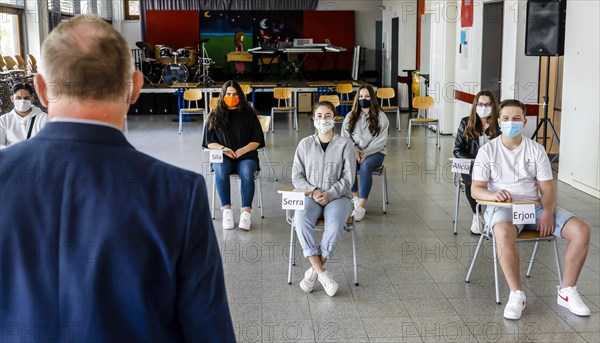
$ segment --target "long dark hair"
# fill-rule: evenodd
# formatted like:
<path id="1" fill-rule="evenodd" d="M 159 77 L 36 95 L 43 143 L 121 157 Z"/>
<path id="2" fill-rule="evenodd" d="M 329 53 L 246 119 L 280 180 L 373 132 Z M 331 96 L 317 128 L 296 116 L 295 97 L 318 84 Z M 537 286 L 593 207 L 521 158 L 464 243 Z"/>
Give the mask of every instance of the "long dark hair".
<path id="1" fill-rule="evenodd" d="M 499 107 L 496 99 L 493 93 L 488 90 L 482 90 L 478 93 L 477 93 L 473 102 L 468 122 L 463 134 L 466 139 L 473 140 L 478 139 L 483 130 L 483 126 L 476 111 L 477 104 L 481 96 L 485 96 L 489 97 L 492 103 L 492 108 L 491 115 L 486 118 L 489 127 L 485 130 L 485 134 L 490 137 L 496 137 L 499 132 L 498 120 L 499 116 Z"/>
<path id="2" fill-rule="evenodd" d="M 216 108 L 209 113 L 208 121 L 209 129 L 214 130 L 223 130 L 227 125 L 229 117 L 228 107 L 224 104 L 223 98 L 225 95 L 228 87 L 233 87 L 236 91 L 239 99 L 239 103 L 236 110 L 241 113 L 249 113 L 256 115 L 255 111 L 249 104 L 246 99 L 246 97 L 240 86 L 236 81 L 228 80 L 223 85 L 218 100 Z"/>
<path id="3" fill-rule="evenodd" d="M 381 128 L 379 124 L 379 114 L 381 110 L 374 90 L 372 86 L 367 84 L 359 87 L 357 91 L 355 96 L 350 114 L 350 118 L 348 124 L 348 131 L 351 135 L 353 133 L 362 110 L 358 102 L 359 98 L 360 91 L 363 89 L 367 89 L 369 93 L 370 97 L 371 105 L 369 109 L 369 129 L 370 133 L 374 136 L 379 135 Z"/>

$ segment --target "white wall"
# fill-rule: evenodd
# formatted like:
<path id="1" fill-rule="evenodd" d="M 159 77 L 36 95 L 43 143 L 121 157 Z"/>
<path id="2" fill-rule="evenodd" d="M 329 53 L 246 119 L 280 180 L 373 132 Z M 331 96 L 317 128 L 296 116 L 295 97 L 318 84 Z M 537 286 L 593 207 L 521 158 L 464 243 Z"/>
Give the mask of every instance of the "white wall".
<path id="1" fill-rule="evenodd" d="M 391 77 L 397 77 L 397 75 L 391 76 L 391 67 L 392 63 L 398 63 L 398 70 L 401 76 L 406 74 L 401 71 L 407 69 L 415 69 L 416 65 L 416 36 L 417 0 L 384 0 L 382 5 L 386 7 L 383 11 L 383 30 L 385 47 L 383 69 L 384 69 L 383 82 L 384 86 L 389 86 L 391 81 Z M 391 61 L 391 24 L 392 18 L 399 17 L 399 57 L 398 61 Z"/>
<path id="2" fill-rule="evenodd" d="M 130 49 L 136 48 L 135 42 L 142 40 L 142 32 L 139 20 L 124 20 L 124 9 L 122 4 L 119 6 L 113 5 L 113 26 L 124 36 L 128 43 Z"/>
<path id="3" fill-rule="evenodd" d="M 38 59 L 38 64 L 40 63 L 41 49 L 42 42 L 48 34 L 48 11 L 46 1 L 28 0 L 25 3 L 25 18 L 24 22 L 27 45 L 27 53 L 33 54 Z"/>
<path id="4" fill-rule="evenodd" d="M 453 88 L 452 86 L 455 79 L 455 67 L 456 45 L 458 41 L 456 39 L 456 27 L 460 18 L 460 4 L 458 0 L 432 0 L 426 2 L 425 15 L 429 20 L 431 27 L 428 37 L 426 34 L 427 30 L 422 30 L 422 39 L 428 39 L 430 47 L 428 56 L 423 56 L 423 58 L 428 57 L 430 69 L 430 80 L 429 95 L 435 99 L 435 105 L 433 109 L 429 114 L 433 117 L 438 118 L 440 133 L 445 134 L 452 134 L 454 130 L 453 124 L 454 114 Z"/>
<path id="5" fill-rule="evenodd" d="M 382 11 L 377 7 L 382 5 L 382 0 L 358 1 L 360 0 L 344 0 L 332 1 L 320 0 L 318 5 L 317 10 L 351 10 L 355 11 L 355 20 L 356 44 L 361 46 L 367 48 L 365 56 L 366 60 L 365 70 L 374 70 L 376 63 L 375 59 L 376 39 L 376 21 L 382 21 Z M 332 43 L 337 44 L 334 40 Z"/>
<path id="6" fill-rule="evenodd" d="M 600 1 L 569 0 L 567 4 L 567 18 L 566 23 L 562 111 L 560 146 L 559 175 L 560 180 L 594 196 L 600 198 L 600 68 L 598 61 L 600 54 L 600 25 L 598 21 L 600 13 Z"/>
<path id="7" fill-rule="evenodd" d="M 504 0 L 503 31 L 502 51 L 501 92 L 500 100 L 514 98 L 530 104 L 537 103 L 539 70 L 539 57 L 525 56 L 526 0 Z M 467 68 L 460 64 L 460 57 L 457 53 L 456 72 L 456 88 L 465 92 L 475 94 L 481 90 L 480 82 L 481 78 L 482 58 L 483 9 L 484 3 L 495 2 L 497 0 L 474 0 L 473 26 L 469 28 L 462 28 L 457 24 L 456 35 L 458 41 L 461 29 L 466 29 L 470 35 L 469 60 Z M 470 104 L 457 101 L 454 105 L 454 132 L 458 127 L 460 120 L 470 112 Z M 525 136 L 533 134 L 536 124 L 536 117 L 529 117 L 528 123 L 524 131 Z"/>

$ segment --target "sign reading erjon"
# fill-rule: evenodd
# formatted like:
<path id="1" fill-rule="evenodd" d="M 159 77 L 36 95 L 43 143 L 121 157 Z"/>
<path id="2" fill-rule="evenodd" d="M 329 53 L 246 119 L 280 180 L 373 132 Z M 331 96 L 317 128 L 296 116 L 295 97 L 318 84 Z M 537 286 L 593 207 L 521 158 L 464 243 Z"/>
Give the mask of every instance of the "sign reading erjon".
<path id="1" fill-rule="evenodd" d="M 512 206 L 513 220 L 513 224 L 536 224 L 536 217 L 535 204 L 516 204 Z"/>
<path id="2" fill-rule="evenodd" d="M 304 210 L 305 202 L 304 196 L 305 198 L 304 192 L 282 192 L 282 209 L 299 210 Z"/>

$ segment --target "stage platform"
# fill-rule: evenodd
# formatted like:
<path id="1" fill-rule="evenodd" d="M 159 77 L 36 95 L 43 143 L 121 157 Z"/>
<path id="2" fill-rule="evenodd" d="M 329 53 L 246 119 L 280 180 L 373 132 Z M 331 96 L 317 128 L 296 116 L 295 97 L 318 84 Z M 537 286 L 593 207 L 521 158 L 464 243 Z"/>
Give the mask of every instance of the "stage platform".
<path id="1" fill-rule="evenodd" d="M 253 103 L 258 112 L 268 114 L 272 106 L 276 106 L 276 101 L 271 94 L 276 87 L 290 87 L 293 95 L 293 104 L 299 112 L 310 112 L 311 104 L 317 101 L 320 95 L 336 94 L 337 84 L 352 84 L 354 91 L 365 83 L 349 80 L 317 81 L 307 81 L 294 80 L 285 83 L 238 81 L 240 85 L 250 85 L 251 91 L 247 99 Z M 171 86 L 164 84 L 153 86 L 145 85 L 137 103 L 131 106 L 128 114 L 177 114 L 180 107 L 186 106 L 182 101 L 183 92 L 187 89 L 201 89 L 203 93 L 203 107 L 208 114 L 210 99 L 219 95 L 223 82 L 210 85 L 205 85 L 195 82 L 186 83 L 177 83 Z M 297 106 L 307 103 L 309 106 Z"/>

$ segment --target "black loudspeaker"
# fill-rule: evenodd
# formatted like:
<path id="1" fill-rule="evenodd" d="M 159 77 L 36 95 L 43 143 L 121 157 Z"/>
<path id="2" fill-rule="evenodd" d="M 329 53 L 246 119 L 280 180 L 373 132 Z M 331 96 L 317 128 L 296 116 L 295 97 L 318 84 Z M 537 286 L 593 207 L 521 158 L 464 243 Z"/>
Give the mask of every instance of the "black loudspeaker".
<path id="1" fill-rule="evenodd" d="M 566 6 L 567 0 L 529 0 L 527 4 L 526 32 L 525 49 L 525 55 L 530 56 L 553 56 L 564 55 L 565 24 L 566 22 Z"/>

